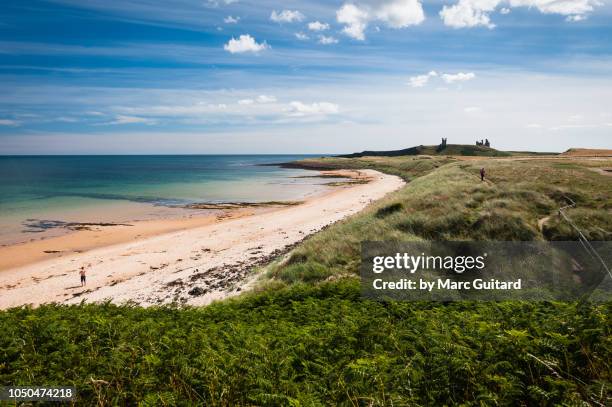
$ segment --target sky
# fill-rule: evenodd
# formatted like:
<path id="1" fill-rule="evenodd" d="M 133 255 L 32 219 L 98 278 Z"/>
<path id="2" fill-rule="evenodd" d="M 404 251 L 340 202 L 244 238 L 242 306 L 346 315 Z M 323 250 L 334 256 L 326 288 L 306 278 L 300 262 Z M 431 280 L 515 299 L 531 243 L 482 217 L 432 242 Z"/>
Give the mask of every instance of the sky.
<path id="1" fill-rule="evenodd" d="M 209 154 L 344 153 L 366 150 L 396 149 L 438 143 L 443 136 L 453 145 L 488 138 L 493 147 L 505 150 L 560 151 L 573 147 L 612 148 L 612 7 L 608 0 L 367 0 L 335 1 L 271 0 L 3 0 L 0 15 L 0 154 Z"/>

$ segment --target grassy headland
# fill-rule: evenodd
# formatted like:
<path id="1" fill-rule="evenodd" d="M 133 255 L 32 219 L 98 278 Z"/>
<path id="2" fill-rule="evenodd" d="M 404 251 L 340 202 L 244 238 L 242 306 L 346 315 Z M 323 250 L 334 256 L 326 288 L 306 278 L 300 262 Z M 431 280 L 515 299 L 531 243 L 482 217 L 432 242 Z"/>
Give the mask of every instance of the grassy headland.
<path id="1" fill-rule="evenodd" d="M 366 240 L 462 239 L 467 240 L 574 240 L 576 234 L 556 216 L 558 208 L 567 204 L 567 196 L 578 204 L 569 214 L 591 239 L 612 240 L 612 183 L 608 177 L 592 170 L 594 166 L 611 167 L 612 161 L 509 160 L 483 159 L 463 161 L 447 156 L 401 156 L 309 159 L 296 165 L 312 168 L 370 168 L 401 176 L 410 183 L 364 211 L 330 227 L 300 244 L 287 259 L 268 266 L 266 282 L 255 293 L 204 308 L 148 308 L 109 305 L 45 306 L 35 309 L 21 308 L 0 312 L 0 384 L 68 384 L 77 386 L 80 404 L 131 405 L 143 399 L 143 405 L 515 405 L 607 405 L 612 393 L 612 303 L 599 304 L 503 302 L 493 303 L 377 302 L 361 298 L 356 274 L 359 266 L 359 242 Z M 481 182 L 477 173 L 484 166 L 489 180 Z"/>
<path id="2" fill-rule="evenodd" d="M 334 158 L 312 159 L 304 162 L 305 167 L 334 168 L 341 166 L 354 168 L 366 167 L 400 175 L 407 180 L 413 180 L 404 188 L 388 196 L 353 218 L 314 236 L 296 249 L 288 261 L 272 268 L 272 275 L 283 281 L 310 280 L 318 273 L 324 278 L 334 275 L 357 274 L 360 244 L 364 240 L 500 240 L 504 241 L 553 240 L 577 240 L 577 233 L 557 215 L 558 208 L 568 204 L 567 197 L 576 202 L 578 207 L 568 213 L 590 240 L 612 240 L 612 183 L 608 177 L 596 173 L 588 167 L 596 165 L 609 166 L 612 160 L 592 162 L 548 160 L 479 160 L 461 161 L 446 157 L 417 156 L 413 157 Z M 483 166 L 487 170 L 487 181 L 480 182 L 479 171 Z"/>
<path id="3" fill-rule="evenodd" d="M 426 146 L 422 145 L 400 150 L 382 151 L 365 151 L 358 153 L 347 154 L 340 156 L 346 158 L 369 157 L 378 156 L 387 157 L 424 155 L 433 156 L 472 156 L 495 157 L 504 157 L 512 155 L 507 152 L 497 150 L 493 148 L 484 146 L 453 144 L 433 146 L 432 145 Z"/>

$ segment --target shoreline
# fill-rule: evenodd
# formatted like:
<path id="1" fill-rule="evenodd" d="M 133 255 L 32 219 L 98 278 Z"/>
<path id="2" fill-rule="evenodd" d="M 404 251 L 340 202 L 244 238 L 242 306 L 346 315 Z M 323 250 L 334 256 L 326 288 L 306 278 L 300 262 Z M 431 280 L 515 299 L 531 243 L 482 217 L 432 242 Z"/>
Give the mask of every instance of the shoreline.
<path id="1" fill-rule="evenodd" d="M 171 303 L 202 305 L 237 294 L 250 285 L 251 270 L 287 251 L 308 236 L 335 222 L 361 210 L 374 201 L 404 185 L 400 178 L 371 170 L 322 172 L 322 175 L 350 176 L 355 182 L 338 185 L 299 204 L 225 210 L 223 219 L 215 215 L 190 219 L 174 226 L 175 230 L 161 232 L 153 226 L 151 235 L 135 234 L 133 229 L 125 235 L 123 241 L 99 245 L 104 239 L 93 240 L 90 248 L 81 252 L 50 253 L 50 257 L 0 271 L 0 309 L 29 304 L 34 306 L 48 302 L 69 303 L 110 300 L 116 303 L 131 301 L 144 306 Z M 88 285 L 82 288 L 78 284 L 78 269 L 83 266 L 87 269 Z M 78 231 L 62 237 L 74 240 L 101 231 Z M 119 228 L 130 229 L 129 225 L 108 227 L 109 235 L 116 235 Z M 24 245 L 49 244 L 50 239 L 27 243 Z M 11 246 L 0 249 L 0 258 L 4 258 L 3 254 Z"/>
<path id="2" fill-rule="evenodd" d="M 60 234 L 18 243 L 5 245 L 0 248 L 0 274 L 7 270 L 47 260 L 55 259 L 77 253 L 85 253 L 91 250 L 164 234 L 211 224 L 221 219 L 226 218 L 244 216 L 250 212 L 236 209 L 232 211 L 222 210 L 218 213 L 196 214 L 192 217 L 180 217 L 172 218 L 139 220 L 82 230 L 62 230 Z"/>
<path id="3" fill-rule="evenodd" d="M 0 244 L 0 273 L 5 270 L 76 253 L 82 253 L 93 249 L 212 224 L 220 220 L 252 215 L 287 206 L 297 205 L 308 199 L 330 192 L 334 187 L 359 181 L 354 172 L 332 171 L 320 171 L 308 178 L 349 178 L 347 182 L 339 183 L 330 182 L 317 185 L 299 201 L 292 200 L 287 201 L 194 203 L 161 207 L 143 203 L 117 203 L 115 207 L 105 208 L 97 214 L 88 213 L 77 216 L 70 214 L 67 219 L 55 220 L 46 220 L 28 219 L 32 223 L 26 226 L 32 228 L 34 224 L 39 223 L 40 233 L 33 234 L 28 238 L 21 236 L 7 243 Z M 78 219 L 89 219 L 93 221 L 83 221 Z"/>

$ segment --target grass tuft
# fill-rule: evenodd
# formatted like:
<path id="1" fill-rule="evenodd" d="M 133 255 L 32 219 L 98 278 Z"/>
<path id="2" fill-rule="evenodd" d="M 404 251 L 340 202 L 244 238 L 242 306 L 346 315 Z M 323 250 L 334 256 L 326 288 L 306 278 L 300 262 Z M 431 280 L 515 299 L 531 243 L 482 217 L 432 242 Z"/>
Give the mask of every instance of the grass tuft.
<path id="1" fill-rule="evenodd" d="M 375 216 L 378 218 L 384 218 L 390 215 L 403 210 L 404 208 L 403 204 L 401 203 L 392 203 L 392 204 L 385 206 L 381 208 L 376 211 Z"/>

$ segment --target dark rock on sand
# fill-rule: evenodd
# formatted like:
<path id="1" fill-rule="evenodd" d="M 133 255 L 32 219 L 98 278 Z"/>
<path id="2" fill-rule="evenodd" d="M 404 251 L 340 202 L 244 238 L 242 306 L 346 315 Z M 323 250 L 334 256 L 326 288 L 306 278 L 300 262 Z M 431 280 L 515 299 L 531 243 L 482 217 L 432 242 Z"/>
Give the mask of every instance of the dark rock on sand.
<path id="1" fill-rule="evenodd" d="M 200 296 L 206 294 L 207 290 L 204 289 L 200 287 L 195 287 L 188 291 L 189 296 L 190 295 L 195 296 Z"/>

